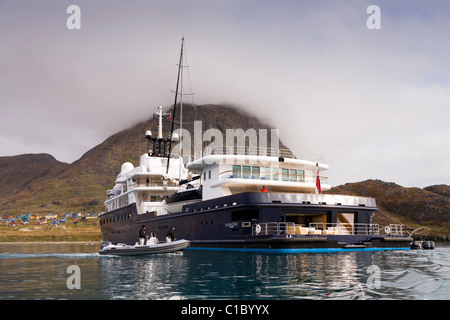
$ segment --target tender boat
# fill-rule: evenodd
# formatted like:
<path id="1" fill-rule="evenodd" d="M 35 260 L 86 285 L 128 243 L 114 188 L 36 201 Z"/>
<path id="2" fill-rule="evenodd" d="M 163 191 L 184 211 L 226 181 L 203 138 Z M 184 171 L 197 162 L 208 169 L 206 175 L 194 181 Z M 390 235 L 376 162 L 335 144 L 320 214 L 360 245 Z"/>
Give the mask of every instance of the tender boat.
<path id="1" fill-rule="evenodd" d="M 128 245 L 121 243 L 113 244 L 108 241 L 103 242 L 101 248 L 99 252 L 100 255 L 114 255 L 129 256 L 142 255 L 157 254 L 170 253 L 181 252 L 189 247 L 190 243 L 189 241 L 184 239 L 160 243 L 156 237 L 151 237 L 144 246 L 137 243 L 134 245 Z"/>

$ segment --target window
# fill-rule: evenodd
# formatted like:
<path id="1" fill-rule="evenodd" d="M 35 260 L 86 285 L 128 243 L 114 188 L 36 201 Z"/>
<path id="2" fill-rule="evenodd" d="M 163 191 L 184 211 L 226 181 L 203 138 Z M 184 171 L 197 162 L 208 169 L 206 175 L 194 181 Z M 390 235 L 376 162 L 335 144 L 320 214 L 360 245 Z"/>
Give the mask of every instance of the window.
<path id="1" fill-rule="evenodd" d="M 260 167 L 256 166 L 252 166 L 252 179 L 259 179 L 260 177 Z"/>
<path id="2" fill-rule="evenodd" d="M 233 165 L 233 171 L 232 175 L 234 175 L 231 177 L 236 178 L 240 178 L 241 174 L 241 166 L 239 165 Z"/>
<path id="3" fill-rule="evenodd" d="M 243 170 L 242 174 L 244 179 L 248 179 L 250 174 L 250 166 L 242 166 L 242 172 Z"/>
<path id="4" fill-rule="evenodd" d="M 282 180 L 284 181 L 288 181 L 288 175 L 289 177 L 288 170 L 288 169 L 283 168 L 281 169 L 282 175 Z"/>
<path id="5" fill-rule="evenodd" d="M 297 181 L 297 170 L 295 169 L 290 169 L 290 181 Z"/>
<path id="6" fill-rule="evenodd" d="M 150 198 L 150 202 L 158 202 L 162 201 L 162 200 L 161 196 L 151 196 Z"/>
<path id="7" fill-rule="evenodd" d="M 211 170 L 209 170 L 208 174 L 208 178 L 211 179 Z"/>
<path id="8" fill-rule="evenodd" d="M 273 178 L 273 180 L 277 181 L 278 179 L 278 168 L 272 168 Z"/>
<path id="9" fill-rule="evenodd" d="M 305 180 L 304 181 L 305 177 L 304 174 L 304 170 L 298 170 L 297 177 L 298 177 L 298 181 L 300 181 L 304 182 Z"/>
<path id="10" fill-rule="evenodd" d="M 204 178 L 202 179 L 206 180 L 206 174 L 207 174 L 205 170 L 204 174 Z"/>
<path id="11" fill-rule="evenodd" d="M 251 209 L 249 210 L 245 210 L 233 211 L 232 214 L 232 221 L 246 220 L 259 219 L 259 210 L 257 209 Z"/>
<path id="12" fill-rule="evenodd" d="M 270 180 L 271 178 L 271 169 L 270 167 L 266 167 L 265 170 L 265 178 L 266 180 Z"/>

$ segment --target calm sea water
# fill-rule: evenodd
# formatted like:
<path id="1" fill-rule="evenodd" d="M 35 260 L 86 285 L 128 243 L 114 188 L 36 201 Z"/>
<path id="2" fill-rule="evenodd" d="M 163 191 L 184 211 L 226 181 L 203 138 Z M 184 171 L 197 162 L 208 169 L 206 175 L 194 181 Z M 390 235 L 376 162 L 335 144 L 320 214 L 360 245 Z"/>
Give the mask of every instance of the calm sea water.
<path id="1" fill-rule="evenodd" d="M 0 244 L 0 299 L 200 299 L 284 299 L 450 299 L 450 245 L 440 245 L 433 251 L 422 250 L 418 251 L 405 250 L 364 252 L 358 251 L 327 253 L 276 254 L 270 253 L 203 251 L 188 250 L 181 254 L 168 254 L 139 257 L 98 256 L 99 244 L 43 243 L 13 244 Z M 79 282 L 80 288 L 68 289 L 68 282 L 73 285 Z M 78 267 L 79 274 L 74 273 L 70 266 Z"/>

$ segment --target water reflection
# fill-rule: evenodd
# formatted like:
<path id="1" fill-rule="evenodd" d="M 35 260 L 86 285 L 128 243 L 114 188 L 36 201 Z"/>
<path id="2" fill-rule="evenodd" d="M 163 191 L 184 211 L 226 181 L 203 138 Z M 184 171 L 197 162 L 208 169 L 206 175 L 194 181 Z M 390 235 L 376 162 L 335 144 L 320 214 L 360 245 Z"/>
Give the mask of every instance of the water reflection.
<path id="1" fill-rule="evenodd" d="M 188 267 L 187 259 L 183 255 L 167 254 L 162 255 L 135 257 L 101 257 L 100 262 L 102 271 L 101 274 L 101 284 L 105 298 L 112 299 L 180 299 L 179 292 L 175 289 L 178 285 L 186 281 L 185 272 Z"/>
<path id="2" fill-rule="evenodd" d="M 141 257 L 111 257 L 98 255 L 98 247 L 75 244 L 0 245 L 0 299 L 450 299 L 450 246 L 438 247 L 432 251 L 399 251 L 279 254 L 271 254 L 244 252 L 223 252 L 185 251 L 183 255 L 166 254 Z M 81 270 L 81 290 L 69 290 L 65 284 L 69 276 L 66 272 L 68 265 L 78 265 Z M 369 277 L 368 268 L 373 265 L 380 270 L 379 288 L 372 288 L 367 285 Z"/>
<path id="3" fill-rule="evenodd" d="M 172 256 L 164 255 L 138 258 L 112 257 L 101 259 L 102 281 L 106 297 L 114 299 L 180 299 L 357 299 L 364 297 L 367 263 L 367 257 L 359 253 L 331 254 L 304 254 L 296 255 L 282 254 L 276 255 L 255 253 L 205 252 L 188 251 L 181 256 Z"/>
<path id="4" fill-rule="evenodd" d="M 347 253 L 345 254 L 313 254 L 285 255 L 273 256 L 269 255 L 263 256 L 259 255 L 254 257 L 256 269 L 256 277 L 263 280 L 264 285 L 260 290 L 267 298 L 294 299 L 354 299 L 363 296 L 364 279 L 361 268 L 365 268 L 358 263 L 358 255 L 354 253 Z"/>

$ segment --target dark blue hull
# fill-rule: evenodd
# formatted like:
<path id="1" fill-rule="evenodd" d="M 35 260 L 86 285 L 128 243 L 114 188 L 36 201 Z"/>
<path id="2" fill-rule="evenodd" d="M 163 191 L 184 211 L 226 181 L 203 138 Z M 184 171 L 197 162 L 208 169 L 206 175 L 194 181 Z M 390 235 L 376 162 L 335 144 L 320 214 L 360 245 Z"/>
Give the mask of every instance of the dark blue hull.
<path id="1" fill-rule="evenodd" d="M 183 206 L 181 212 L 171 214 L 156 216 L 152 213 L 147 213 L 138 215 L 135 204 L 103 214 L 100 218 L 103 240 L 107 241 L 134 244 L 138 239 L 139 230 L 142 225 L 146 225 L 147 233 L 154 233 L 160 241 L 164 241 L 166 234 L 171 227 L 175 228 L 174 234 L 177 239 L 186 239 L 190 241 L 191 248 L 221 248 L 286 249 L 349 249 L 382 248 L 409 248 L 412 239 L 399 235 L 394 236 L 383 235 L 366 230 L 352 230 L 352 234 L 341 235 L 327 234 L 299 234 L 298 229 L 291 228 L 310 219 L 319 219 L 327 224 L 337 223 L 338 214 L 352 212 L 355 224 L 370 225 L 372 216 L 377 211 L 376 207 L 356 206 L 345 206 L 338 204 L 316 204 L 292 202 L 290 194 L 275 193 L 271 194 L 253 193 L 249 192 Z M 258 231 L 263 227 L 268 225 L 277 227 L 275 231 L 265 232 Z"/>

